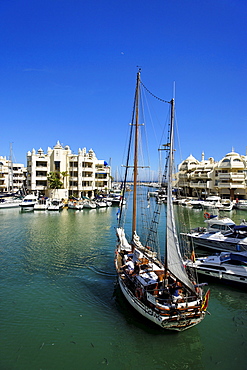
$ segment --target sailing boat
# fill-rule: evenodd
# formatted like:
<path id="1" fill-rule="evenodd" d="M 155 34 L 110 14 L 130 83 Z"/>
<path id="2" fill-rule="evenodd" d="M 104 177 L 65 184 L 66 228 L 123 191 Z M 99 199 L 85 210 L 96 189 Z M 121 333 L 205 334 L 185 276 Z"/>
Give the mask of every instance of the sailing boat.
<path id="1" fill-rule="evenodd" d="M 187 269 L 184 264 L 176 231 L 172 200 L 172 181 L 174 145 L 174 98 L 169 103 L 171 108 L 167 147 L 168 155 L 165 168 L 166 172 L 167 194 L 167 206 L 157 204 L 150 230 L 145 240 L 142 241 L 137 232 L 137 183 L 138 161 L 138 140 L 139 120 L 138 116 L 141 82 L 139 69 L 137 75 L 134 110 L 132 122 L 134 141 L 134 166 L 130 166 L 129 149 L 128 151 L 125 178 L 123 186 L 123 197 L 125 190 L 125 184 L 129 167 L 133 169 L 133 200 L 132 233 L 131 240 L 127 240 L 122 219 L 122 208 L 119 212 L 118 228 L 116 228 L 117 242 L 115 254 L 115 265 L 119 283 L 122 293 L 133 308 L 146 318 L 165 329 L 182 331 L 201 322 L 206 315 L 209 296 L 209 289 L 205 295 L 203 289 L 203 284 L 196 284 L 193 276 Z M 166 207 L 166 224 L 165 257 L 161 259 L 155 249 L 154 236 L 157 228 L 161 207 Z M 133 139 L 130 138 L 129 148 Z"/>

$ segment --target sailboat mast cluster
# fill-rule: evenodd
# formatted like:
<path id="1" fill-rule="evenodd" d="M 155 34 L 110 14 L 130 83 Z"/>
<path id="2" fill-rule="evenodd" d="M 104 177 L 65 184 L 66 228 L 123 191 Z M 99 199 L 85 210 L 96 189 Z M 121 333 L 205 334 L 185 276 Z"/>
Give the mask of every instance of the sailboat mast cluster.
<path id="1" fill-rule="evenodd" d="M 137 228 L 137 212 L 138 164 L 139 120 L 139 110 L 141 79 L 140 69 L 137 74 L 134 105 L 134 114 L 127 158 L 125 181 L 127 181 L 127 172 L 129 168 L 133 167 L 132 234 L 130 241 L 126 237 L 124 227 L 119 224 L 116 230 L 117 238 L 115 263 L 119 285 L 123 294 L 132 307 L 138 311 L 141 315 L 165 329 L 181 331 L 198 324 L 206 315 L 209 291 L 205 295 L 201 286 L 196 284 L 189 272 L 185 267 L 177 235 L 172 200 L 172 185 L 174 154 L 174 121 L 175 103 L 173 98 L 169 103 L 171 110 L 170 115 L 168 153 L 168 160 L 166 168 L 167 194 L 166 217 L 166 226 L 165 249 L 163 262 L 157 255 L 157 251 L 154 246 L 147 246 L 147 240 L 141 240 Z M 130 167 L 130 146 L 133 142 L 134 151 L 133 166 Z M 158 212 L 155 211 L 154 219 L 156 225 Z M 122 188 L 125 189 L 125 183 Z"/>

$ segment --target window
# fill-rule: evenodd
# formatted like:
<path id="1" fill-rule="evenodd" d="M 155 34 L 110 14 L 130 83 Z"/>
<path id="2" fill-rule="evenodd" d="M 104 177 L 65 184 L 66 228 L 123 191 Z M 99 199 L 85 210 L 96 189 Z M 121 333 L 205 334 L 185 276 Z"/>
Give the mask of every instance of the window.
<path id="1" fill-rule="evenodd" d="M 55 171 L 59 171 L 60 173 L 60 161 L 55 161 L 54 163 L 55 167 Z"/>

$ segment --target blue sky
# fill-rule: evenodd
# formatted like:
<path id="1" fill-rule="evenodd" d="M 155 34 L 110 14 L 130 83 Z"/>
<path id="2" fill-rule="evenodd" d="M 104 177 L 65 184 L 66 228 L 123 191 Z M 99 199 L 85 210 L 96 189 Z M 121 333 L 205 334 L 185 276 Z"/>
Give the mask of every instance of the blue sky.
<path id="1" fill-rule="evenodd" d="M 69 145 L 76 154 L 80 147 L 93 148 L 99 159 L 111 160 L 114 175 L 116 168 L 123 163 L 123 152 L 132 110 L 137 66 L 142 66 L 142 82 L 156 95 L 169 101 L 173 93 L 173 82 L 176 82 L 176 112 L 180 141 L 181 160 L 192 154 L 199 159 L 203 150 L 206 158 L 213 156 L 217 161 L 233 149 L 241 154 L 245 154 L 247 145 L 247 114 L 246 110 L 247 62 L 246 44 L 247 34 L 247 3 L 242 0 L 108 0 L 0 0 L 0 72 L 1 76 L 0 103 L 0 155 L 9 156 L 9 145 L 13 143 L 14 158 L 18 162 L 26 163 L 26 151 L 42 147 L 46 151 L 48 146 L 53 147 L 58 140 L 65 145 Z M 157 150 L 151 150 L 151 162 L 157 162 Z"/>

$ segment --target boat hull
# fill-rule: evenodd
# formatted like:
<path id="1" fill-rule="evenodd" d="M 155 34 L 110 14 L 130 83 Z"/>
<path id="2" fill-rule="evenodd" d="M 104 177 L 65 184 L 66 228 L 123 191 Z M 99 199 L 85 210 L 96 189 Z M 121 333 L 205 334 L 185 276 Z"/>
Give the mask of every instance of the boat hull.
<path id="1" fill-rule="evenodd" d="M 235 275 L 222 271 L 216 271 L 212 269 L 212 270 L 201 269 L 197 269 L 197 272 L 202 275 L 218 280 L 218 281 L 234 285 L 243 286 L 247 287 L 247 276 L 245 277 L 244 277 L 241 275 Z"/>
<path id="2" fill-rule="evenodd" d="M 6 202 L 5 204 L 3 203 L 0 204 L 0 209 L 15 208 L 19 208 L 19 203 L 14 203 L 8 202 L 10 203 Z"/>
<path id="3" fill-rule="evenodd" d="M 175 331 L 183 331 L 201 322 L 204 318 L 206 312 L 201 312 L 199 316 L 185 319 L 180 315 L 175 316 L 171 319 L 170 315 L 162 315 L 155 311 L 150 307 L 148 307 L 139 300 L 128 288 L 123 282 L 120 276 L 118 278 L 119 285 L 124 296 L 128 302 L 136 311 L 147 319 L 156 324 L 160 327 L 164 329 Z"/>
<path id="4" fill-rule="evenodd" d="M 21 204 L 19 205 L 22 211 L 33 211 L 34 209 L 34 205 L 36 204 L 35 202 L 33 203 Z"/>
<path id="5" fill-rule="evenodd" d="M 209 238 L 203 237 L 203 235 L 199 236 L 187 235 L 184 236 L 186 236 L 187 240 L 193 244 L 193 246 L 197 248 L 208 249 L 212 251 L 232 251 L 236 252 L 245 251 L 247 248 L 247 244 L 240 240 L 235 238 L 228 238 L 223 236 L 223 235 L 219 238 L 215 237 L 211 234 Z"/>

